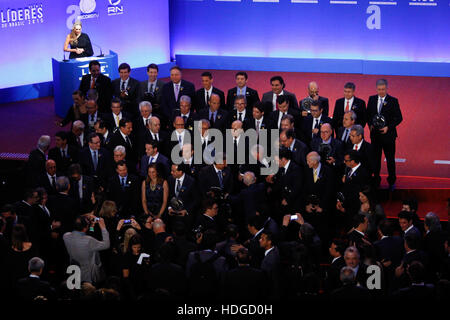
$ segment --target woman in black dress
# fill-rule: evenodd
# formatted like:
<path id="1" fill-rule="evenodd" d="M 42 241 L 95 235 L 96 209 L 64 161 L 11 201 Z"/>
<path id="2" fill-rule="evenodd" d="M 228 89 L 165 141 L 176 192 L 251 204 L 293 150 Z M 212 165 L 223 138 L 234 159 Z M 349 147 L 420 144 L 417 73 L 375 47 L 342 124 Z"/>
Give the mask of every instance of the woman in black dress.
<path id="1" fill-rule="evenodd" d="M 88 35 L 82 32 L 82 26 L 80 21 L 76 21 L 73 26 L 71 33 L 67 35 L 66 40 L 64 44 L 64 52 L 70 52 L 69 59 L 84 57 L 89 57 L 93 55 L 93 51 L 91 43 Z"/>
<path id="2" fill-rule="evenodd" d="M 163 179 L 159 172 L 155 163 L 149 165 L 148 170 L 147 178 L 142 183 L 142 204 L 144 211 L 145 215 L 152 215 L 156 219 L 160 217 L 166 212 L 167 206 L 169 190 L 167 181 Z"/>

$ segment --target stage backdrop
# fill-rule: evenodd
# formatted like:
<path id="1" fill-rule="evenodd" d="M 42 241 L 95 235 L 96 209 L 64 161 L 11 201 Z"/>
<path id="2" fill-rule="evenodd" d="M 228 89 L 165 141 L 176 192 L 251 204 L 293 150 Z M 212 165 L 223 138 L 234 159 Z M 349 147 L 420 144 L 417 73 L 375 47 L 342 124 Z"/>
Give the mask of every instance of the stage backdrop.
<path id="1" fill-rule="evenodd" d="M 118 53 L 119 63 L 128 62 L 132 68 L 146 66 L 149 62 L 160 63 L 169 62 L 170 43 L 169 38 L 169 11 L 168 0 L 153 0 L 149 1 L 131 0 L 1 0 L 0 4 L 0 42 L 2 46 L 0 53 L 0 69 L 2 73 L 0 80 L 0 88 L 52 81 L 52 69 L 51 58 L 63 60 L 63 45 L 66 37 L 74 21 L 79 17 L 82 22 L 83 31 L 89 35 L 92 42 L 95 56 L 100 53 L 100 47 L 105 54 L 111 50 Z"/>
<path id="2" fill-rule="evenodd" d="M 180 55 L 202 55 L 268 57 L 343 59 L 431 62 L 450 62 L 450 11 L 449 0 L 366 0 L 344 1 L 322 0 L 172 0 L 171 5 L 171 56 Z"/>

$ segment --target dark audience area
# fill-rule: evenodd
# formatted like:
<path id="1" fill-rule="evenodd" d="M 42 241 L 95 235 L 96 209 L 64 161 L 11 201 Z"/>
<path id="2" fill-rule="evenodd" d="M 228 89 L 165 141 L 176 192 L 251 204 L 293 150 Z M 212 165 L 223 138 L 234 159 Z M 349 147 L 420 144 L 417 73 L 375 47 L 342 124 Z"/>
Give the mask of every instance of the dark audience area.
<path id="1" fill-rule="evenodd" d="M 387 217 L 380 200 L 382 153 L 386 156 L 388 194 L 396 189 L 395 157 L 396 127 L 403 121 L 398 100 L 388 94 L 387 80 L 376 81 L 373 97 L 356 97 L 356 84 L 347 82 L 332 112 L 328 98 L 319 95 L 319 85 L 313 81 L 305 89 L 306 97 L 297 97 L 280 76 L 271 77 L 269 92 L 257 93 L 245 71 L 235 74 L 236 88 L 215 88 L 211 71 L 201 73 L 201 89 L 182 78 L 182 70 L 175 66 L 170 70 L 170 81 L 166 83 L 157 78 L 158 66 L 151 63 L 147 69 L 149 80 L 141 82 L 133 78 L 130 66 L 124 63 L 119 66 L 120 78 L 112 80 L 102 74 L 101 85 L 88 76 L 73 95 L 73 104 L 62 121 L 56 123 L 60 131 L 51 137 L 43 132 L 24 167 L 20 191 L 0 204 L 0 293 L 5 299 L 64 301 L 232 301 L 241 303 L 289 301 L 368 301 L 376 299 L 448 301 L 450 290 L 450 225 L 432 211 L 419 218 L 420 202 L 413 198 L 403 198 L 403 207 L 396 217 Z M 217 137 L 212 132 L 218 132 L 232 141 L 224 150 L 217 149 Z M 90 61 L 90 70 L 99 67 L 98 61 Z M 364 129 L 368 125 L 371 139 L 366 140 Z"/>

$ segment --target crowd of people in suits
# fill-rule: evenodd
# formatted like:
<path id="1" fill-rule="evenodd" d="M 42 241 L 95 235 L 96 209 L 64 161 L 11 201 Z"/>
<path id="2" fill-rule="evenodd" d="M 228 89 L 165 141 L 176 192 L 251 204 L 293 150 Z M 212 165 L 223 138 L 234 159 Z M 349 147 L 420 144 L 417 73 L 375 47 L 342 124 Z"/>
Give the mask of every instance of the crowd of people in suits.
<path id="1" fill-rule="evenodd" d="M 295 94 L 287 91 L 282 76 L 270 78 L 271 91 L 264 93 L 261 100 L 257 91 L 248 86 L 248 75 L 244 72 L 235 73 L 236 86 L 225 93 L 214 86 L 212 73 L 206 71 L 201 74 L 202 87 L 196 91 L 193 84 L 182 78 L 182 70 L 176 66 L 171 69 L 168 84 L 158 79 L 158 65 L 150 64 L 147 69 L 148 80 L 140 82 L 132 78 L 130 65 L 124 63 L 119 66 L 120 77 L 112 81 L 100 72 L 100 63 L 90 61 L 90 74 L 84 75 L 66 117 L 56 125 L 64 127 L 70 124 L 70 131 L 58 131 L 54 136 L 55 146 L 51 148 L 51 136 L 42 135 L 27 162 L 26 192 L 20 202 L 3 205 L 0 214 L 0 288 L 2 293 L 26 299 L 182 299 L 189 297 L 197 301 L 214 298 L 238 301 L 265 300 L 403 298 L 443 298 L 449 292 L 450 270 L 448 229 L 435 213 L 428 213 L 423 222 L 417 217 L 418 203 L 407 198 L 397 219 L 387 218 L 377 198 L 380 182 L 381 152 L 386 154 L 389 190 L 395 189 L 395 153 L 396 127 L 403 121 L 398 100 L 387 94 L 387 80 L 381 79 L 376 82 L 377 93 L 366 102 L 355 96 L 355 83 L 345 83 L 343 98 L 337 100 L 331 117 L 328 99 L 319 95 L 317 82 L 309 83 L 306 98 L 298 100 Z M 232 137 L 233 149 L 215 150 L 212 128 Z M 71 289 L 67 272 L 68 266 L 78 266 L 81 271 L 80 288 Z M 370 131 L 370 143 L 365 139 L 364 128 L 368 124 Z M 245 134 L 250 131 L 256 133 L 256 143 Z M 203 157 L 212 146 L 213 158 Z M 264 145 L 262 136 L 275 143 Z M 245 158 L 245 162 L 235 162 L 237 155 Z M 198 148 L 194 141 L 195 134 L 201 142 Z M 273 166 L 276 170 L 265 174 Z"/>

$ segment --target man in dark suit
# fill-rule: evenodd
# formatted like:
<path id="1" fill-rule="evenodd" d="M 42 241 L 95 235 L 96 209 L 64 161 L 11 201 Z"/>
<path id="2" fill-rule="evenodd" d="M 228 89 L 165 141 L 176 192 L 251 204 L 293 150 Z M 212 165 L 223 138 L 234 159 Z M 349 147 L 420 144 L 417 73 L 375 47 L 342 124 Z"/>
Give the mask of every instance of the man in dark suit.
<path id="1" fill-rule="evenodd" d="M 48 202 L 47 206 L 51 214 L 51 220 L 53 221 L 60 222 L 60 227 L 52 229 L 52 232 L 56 232 L 62 236 L 66 232 L 72 231 L 75 218 L 79 213 L 78 209 L 79 205 L 69 196 L 70 182 L 68 178 L 63 176 L 57 178 L 57 190 L 59 192 L 55 195 L 49 195 Z"/>
<path id="2" fill-rule="evenodd" d="M 216 162 L 212 165 L 206 166 L 199 171 L 199 179 L 198 184 L 202 191 L 202 195 L 206 195 L 212 187 L 219 188 L 225 193 L 231 193 L 233 186 L 233 180 L 231 170 L 227 165 L 226 160 L 226 154 L 216 154 L 216 158 L 222 159 L 222 163 Z"/>
<path id="3" fill-rule="evenodd" d="M 105 187 L 109 177 L 112 172 L 112 166 L 111 153 L 105 148 L 101 148 L 101 139 L 97 133 L 92 133 L 89 137 L 89 141 L 88 146 L 81 151 L 79 155 L 79 163 L 82 169 L 83 174 L 87 175 L 92 177 L 97 187 L 101 186 Z"/>
<path id="4" fill-rule="evenodd" d="M 351 267 L 346 266 L 341 269 L 340 274 L 340 279 L 343 285 L 343 286 L 335 290 L 331 293 L 331 297 L 332 301 L 368 301 L 372 298 L 368 289 L 357 285 L 357 278 L 354 271 Z"/>
<path id="5" fill-rule="evenodd" d="M 340 273 L 341 269 L 345 266 L 344 254 L 347 244 L 344 240 L 336 238 L 331 241 L 329 249 L 329 253 L 333 259 L 331 262 L 326 281 L 326 286 L 329 291 L 336 289 L 341 286 L 340 277 Z"/>
<path id="6" fill-rule="evenodd" d="M 264 104 L 261 102 L 257 102 L 254 106 L 253 108 L 252 117 L 247 117 L 247 120 L 244 120 L 244 128 L 249 129 L 253 129 L 259 134 L 260 130 L 269 129 L 270 129 L 269 117 L 267 116 L 266 116 Z"/>
<path id="7" fill-rule="evenodd" d="M 368 123 L 371 134 L 371 141 L 374 151 L 376 162 L 376 166 L 374 169 L 375 181 L 376 185 L 379 185 L 381 180 L 380 176 L 382 151 L 384 151 L 386 159 L 388 171 L 388 182 L 391 190 L 392 188 L 393 190 L 396 179 L 395 158 L 395 141 L 397 137 L 397 132 L 396 128 L 403 120 L 402 115 L 397 98 L 391 96 L 387 94 L 387 82 L 385 79 L 381 79 L 376 82 L 377 95 L 371 96 L 368 101 L 367 114 Z M 384 117 L 385 122 L 384 127 L 380 128 L 376 127 L 373 122 L 375 115 L 380 115 Z"/>
<path id="8" fill-rule="evenodd" d="M 312 139 L 311 145 L 311 149 L 319 153 L 324 164 L 334 169 L 335 173 L 339 173 L 340 175 L 343 165 L 344 149 L 341 141 L 333 138 L 332 135 L 332 128 L 330 123 L 324 123 L 320 129 L 320 137 L 316 137 Z M 329 148 L 326 146 L 328 144 Z"/>
<path id="9" fill-rule="evenodd" d="M 300 128 L 299 120 L 300 118 L 300 111 L 290 106 L 289 99 L 284 95 L 280 95 L 277 99 L 278 106 L 278 110 L 272 112 L 269 116 L 271 128 L 276 129 L 281 129 L 281 121 L 284 115 L 291 114 L 294 118 L 294 128 Z"/>
<path id="10" fill-rule="evenodd" d="M 99 136 L 101 140 L 101 148 L 108 148 L 109 143 L 112 135 L 108 128 L 106 121 L 102 120 L 98 120 L 94 125 L 95 131 Z"/>
<path id="11" fill-rule="evenodd" d="M 73 122 L 73 123 L 71 131 L 67 134 L 67 139 L 69 146 L 72 146 L 79 151 L 84 147 L 87 145 L 87 134 L 85 134 L 85 130 L 86 126 L 83 121 L 79 120 L 77 120 Z"/>
<path id="12" fill-rule="evenodd" d="M 99 120 L 104 119 L 104 115 L 98 111 L 97 98 L 97 94 L 94 89 L 90 89 L 88 94 L 90 94 L 93 96 L 87 98 L 87 114 L 82 117 L 82 119 L 85 125 L 85 134 L 88 135 L 93 132 L 95 132 L 95 127 L 94 129 L 95 122 Z"/>
<path id="13" fill-rule="evenodd" d="M 364 100 L 358 98 L 354 95 L 355 91 L 355 84 L 351 82 L 347 82 L 344 86 L 344 97 L 336 100 L 335 106 L 333 114 L 333 126 L 336 131 L 343 126 L 343 119 L 345 112 L 352 111 L 356 114 L 356 123 L 361 125 L 363 129 L 366 123 L 366 104 Z"/>
<path id="14" fill-rule="evenodd" d="M 170 164 L 168 159 L 164 155 L 160 153 L 159 149 L 159 142 L 155 140 L 151 141 L 147 141 L 145 144 L 145 150 L 146 154 L 142 156 L 140 164 L 140 175 L 143 179 L 147 177 L 148 166 L 153 163 L 156 163 L 161 170 L 161 174 L 166 180 L 169 176 L 170 170 Z"/>
<path id="15" fill-rule="evenodd" d="M 50 159 L 46 161 L 46 172 L 39 177 L 37 186 L 44 188 L 46 190 L 47 194 L 55 194 L 57 193 L 56 188 L 57 169 L 55 161 Z"/>
<path id="16" fill-rule="evenodd" d="M 219 130 L 225 132 L 227 126 L 228 116 L 228 112 L 224 110 L 220 109 L 220 98 L 217 94 L 212 94 L 210 98 L 209 104 L 209 108 L 201 109 L 198 115 L 199 119 L 205 119 L 209 120 L 210 124 L 210 128 L 214 128 Z"/>
<path id="17" fill-rule="evenodd" d="M 98 93 L 98 104 L 100 112 L 104 113 L 109 111 L 110 102 L 112 97 L 112 88 L 111 79 L 101 73 L 101 68 L 100 63 L 96 60 L 92 60 L 89 64 L 89 69 L 90 73 L 83 76 L 80 83 L 79 89 L 85 97 L 89 89 L 95 89 Z"/>
<path id="18" fill-rule="evenodd" d="M 273 76 L 270 80 L 270 85 L 271 83 L 272 90 L 263 94 L 261 101 L 264 102 L 270 102 L 272 107 L 269 109 L 265 110 L 266 114 L 269 114 L 270 112 L 278 110 L 277 96 L 284 95 L 288 97 L 290 106 L 298 109 L 298 103 L 295 94 L 284 90 L 285 86 L 285 82 L 281 76 Z"/>
<path id="19" fill-rule="evenodd" d="M 46 153 L 50 146 L 50 136 L 44 135 L 39 138 L 37 145 L 37 148 L 31 151 L 28 158 L 27 165 L 27 178 L 28 186 L 36 186 L 37 180 L 40 175 L 45 173 Z"/>
<path id="20" fill-rule="evenodd" d="M 367 288 L 367 279 L 369 275 L 367 273 L 367 267 L 361 260 L 360 254 L 358 250 L 355 246 L 350 246 L 345 250 L 344 254 L 344 258 L 346 266 L 352 269 L 354 273 L 355 277 L 356 285 L 361 286 L 359 287 Z"/>
<path id="21" fill-rule="evenodd" d="M 236 253 L 236 258 L 238 265 L 238 267 L 225 273 L 222 283 L 223 297 L 226 299 L 236 301 L 246 301 L 251 300 L 258 301 L 266 299 L 267 290 L 266 283 L 267 279 L 263 271 L 250 266 L 250 256 L 247 248 L 240 248 Z"/>
<path id="22" fill-rule="evenodd" d="M 341 141 L 343 145 L 345 150 L 352 147 L 352 143 L 350 139 L 350 134 L 351 128 L 355 125 L 356 121 L 357 118 L 356 113 L 351 110 L 349 111 L 344 113 L 343 118 L 342 124 L 336 131 L 336 139 Z"/>
<path id="23" fill-rule="evenodd" d="M 292 160 L 299 166 L 306 169 L 306 156 L 309 150 L 309 149 L 304 143 L 299 140 L 295 138 L 295 133 L 294 129 L 290 129 L 281 131 L 279 141 L 280 139 L 280 145 L 292 151 Z"/>
<path id="24" fill-rule="evenodd" d="M 413 302 L 430 301 L 435 301 L 436 297 L 436 290 L 433 284 L 426 283 L 426 271 L 424 266 L 421 262 L 417 261 L 413 261 L 409 266 L 407 270 L 411 285 L 407 286 L 409 287 L 402 288 L 392 293 L 391 298 L 394 300 L 409 301 Z"/>
<path id="25" fill-rule="evenodd" d="M 232 111 L 234 107 L 234 101 L 237 95 L 243 95 L 246 97 L 247 107 L 248 112 L 251 113 L 253 107 L 255 103 L 260 101 L 257 91 L 251 88 L 247 87 L 248 76 L 246 72 L 236 72 L 235 78 L 237 86 L 228 90 L 227 97 L 227 110 Z"/>
<path id="26" fill-rule="evenodd" d="M 364 128 L 360 125 L 354 125 L 351 129 L 349 137 L 352 144 L 352 147 L 346 150 L 353 150 L 357 152 L 360 156 L 361 163 L 368 171 L 371 176 L 374 171 L 376 164 L 376 160 L 374 154 L 373 149 L 371 144 L 364 140 Z"/>
<path id="27" fill-rule="evenodd" d="M 120 120 L 119 125 L 119 129 L 112 136 L 109 145 L 109 149 L 112 153 L 116 146 L 121 145 L 125 147 L 126 151 L 126 159 L 130 166 L 130 169 L 133 170 L 132 168 L 136 168 L 138 158 L 137 155 L 137 147 L 136 142 L 131 135 L 133 128 L 133 124 L 131 120 L 123 118 L 125 119 Z"/>
<path id="28" fill-rule="evenodd" d="M 73 146 L 68 144 L 67 132 L 63 131 L 60 131 L 55 134 L 55 142 L 56 146 L 54 148 L 50 149 L 48 155 L 48 159 L 51 159 L 55 161 L 57 170 L 57 175 L 66 175 L 68 167 L 73 163 L 78 162 L 78 150 Z"/>
<path id="29" fill-rule="evenodd" d="M 278 163 L 279 169 L 276 175 L 268 175 L 265 181 L 272 185 L 270 194 L 273 198 L 278 200 L 272 202 L 273 208 L 272 212 L 277 215 L 272 217 L 279 223 L 284 215 L 294 213 L 299 209 L 300 199 L 299 195 L 303 185 L 303 177 L 302 170 L 292 159 L 292 153 L 289 149 L 282 147 L 279 152 L 279 156 L 275 158 Z"/>
<path id="30" fill-rule="evenodd" d="M 14 204 L 15 211 L 18 216 L 31 218 L 33 214 L 34 210 L 33 206 L 35 205 L 38 199 L 38 197 L 37 193 L 35 189 L 27 189 L 24 194 L 23 200 L 19 201 Z"/>
<path id="31" fill-rule="evenodd" d="M 279 249 L 275 246 L 274 235 L 269 231 L 263 230 L 260 237 L 259 242 L 261 247 L 264 251 L 264 257 L 261 263 L 261 270 L 264 271 L 269 281 L 270 295 L 270 299 L 277 298 L 281 292 L 280 293 L 281 288 L 280 265 L 280 256 Z"/>
<path id="32" fill-rule="evenodd" d="M 335 193 L 335 175 L 332 169 L 320 163 L 321 157 L 317 152 L 313 151 L 307 155 L 306 159 L 308 167 L 305 171 L 305 177 L 304 194 L 307 198 L 311 198 L 311 195 L 315 195 L 318 199 L 314 200 L 315 203 L 306 203 L 310 206 L 305 211 L 312 211 L 309 213 L 321 213 L 323 212 L 328 213 L 334 208 L 333 204 Z M 306 200 L 306 202 L 311 202 L 311 200 Z"/>
<path id="33" fill-rule="evenodd" d="M 171 156 L 170 155 L 170 149 L 169 151 L 170 143 L 170 138 L 169 134 L 165 131 L 161 131 L 161 121 L 158 116 L 152 116 L 149 123 L 149 127 L 147 131 L 145 141 L 148 142 L 155 141 L 159 142 L 159 151 L 167 157 Z"/>
<path id="34" fill-rule="evenodd" d="M 342 180 L 343 184 L 341 190 L 345 199 L 343 204 L 339 200 L 336 208 L 340 211 L 345 212 L 347 228 L 350 227 L 352 217 L 357 213 L 360 207 L 359 194 L 363 186 L 368 185 L 370 180 L 370 176 L 366 169 L 362 166 L 359 154 L 353 150 L 346 153 L 344 157 L 344 162 L 347 168 L 346 168 L 344 176 Z"/>
<path id="35" fill-rule="evenodd" d="M 30 274 L 27 278 L 23 278 L 19 280 L 15 285 L 15 296 L 19 299 L 30 302 L 35 300 L 36 297 L 43 297 L 47 300 L 51 301 L 56 298 L 56 294 L 55 290 L 51 287 L 49 283 L 40 279 L 42 273 L 44 268 L 44 261 L 38 257 L 34 257 L 28 261 L 28 269 Z"/>
<path id="36" fill-rule="evenodd" d="M 135 138 L 136 144 L 137 155 L 139 160 L 145 153 L 145 145 L 148 128 L 151 117 L 153 116 L 152 111 L 152 104 L 148 101 L 141 101 L 139 104 L 139 115 L 134 119 L 133 126 L 133 134 Z"/>
<path id="37" fill-rule="evenodd" d="M 179 109 L 179 102 L 182 95 L 190 96 L 191 100 L 195 100 L 195 88 L 192 83 L 182 79 L 182 73 L 180 67 L 175 66 L 170 69 L 170 82 L 166 83 L 163 87 L 161 102 L 161 112 L 168 120 L 175 109 Z"/>
<path id="38" fill-rule="evenodd" d="M 147 71 L 148 79 L 144 81 L 140 82 L 140 91 L 141 95 L 139 101 L 147 101 L 151 103 L 152 107 L 152 113 L 160 115 L 160 106 L 162 94 L 162 89 L 165 83 L 161 80 L 157 78 L 159 70 L 158 65 L 152 63 L 147 66 Z"/>
<path id="39" fill-rule="evenodd" d="M 128 217 L 131 215 L 136 215 L 140 206 L 139 204 L 140 194 L 140 189 L 141 185 L 138 177 L 128 173 L 127 164 L 123 161 L 119 161 L 116 165 L 116 174 L 110 178 L 107 189 L 107 197 L 108 199 L 116 202 L 117 207 L 120 217 Z"/>
<path id="40" fill-rule="evenodd" d="M 218 214 L 219 207 L 217 203 L 214 199 L 210 198 L 205 198 L 202 203 L 202 207 L 203 213 L 198 215 L 195 221 L 194 226 L 194 230 L 198 230 L 199 232 L 204 234 L 206 230 L 212 230 L 217 232 L 220 227 L 216 219 Z M 194 236 L 199 237 L 199 233 Z"/>
<path id="41" fill-rule="evenodd" d="M 171 169 L 171 174 L 168 179 L 169 191 L 169 200 L 175 197 L 183 202 L 183 210 L 177 211 L 173 208 L 169 206 L 168 211 L 170 216 L 174 217 L 174 221 L 181 219 L 184 220 L 185 225 L 190 226 L 191 222 L 193 219 L 198 200 L 198 196 L 195 179 L 185 173 L 188 169 L 188 165 L 182 164 L 172 164 Z"/>
<path id="42" fill-rule="evenodd" d="M 306 144 L 310 145 L 313 138 L 320 136 L 320 130 L 321 126 L 325 123 L 330 123 L 331 125 L 332 120 L 327 116 L 323 114 L 323 109 L 318 101 L 313 101 L 311 105 L 311 114 L 303 118 L 302 121 L 301 127 L 303 131 L 303 140 Z"/>
<path id="43" fill-rule="evenodd" d="M 138 102 L 140 95 L 140 86 L 139 81 L 131 77 L 130 76 L 131 68 L 127 63 L 123 63 L 119 65 L 119 78 L 112 81 L 113 95 L 121 100 L 123 109 L 127 112 L 133 115 L 138 115 Z"/>
<path id="44" fill-rule="evenodd" d="M 394 224 L 391 220 L 385 219 L 380 222 L 378 226 L 378 235 L 380 236 L 380 240 L 377 241 L 373 244 L 375 248 L 378 260 L 379 261 L 391 262 L 388 269 L 392 270 L 397 267 L 400 263 L 404 254 L 404 249 L 403 240 L 400 236 L 393 236 L 395 228 Z"/>
<path id="45" fill-rule="evenodd" d="M 252 113 L 248 112 L 247 110 L 248 110 L 246 106 L 246 100 L 245 96 L 237 95 L 235 99 L 234 109 L 228 113 L 227 128 L 230 128 L 232 123 L 237 120 L 243 122 L 244 126 L 248 123 L 252 121 Z M 243 128 L 246 129 L 246 127 Z"/>
<path id="46" fill-rule="evenodd" d="M 74 164 L 69 167 L 69 173 L 70 185 L 69 196 L 74 200 L 75 200 L 78 206 L 78 211 L 83 214 L 93 211 L 93 205 L 92 198 L 95 188 L 94 183 L 94 179 L 89 176 L 82 174 L 82 170 L 80 164 Z"/>
<path id="47" fill-rule="evenodd" d="M 183 95 L 180 99 L 180 108 L 175 110 L 174 111 L 171 118 L 173 123 L 176 117 L 180 117 L 183 119 L 184 123 L 184 128 L 190 131 L 192 136 L 194 129 L 194 121 L 198 120 L 198 116 L 196 112 L 192 110 L 192 101 L 190 97 L 185 95 Z M 172 131 L 174 129 L 173 125 L 172 127 Z"/>
<path id="48" fill-rule="evenodd" d="M 419 229 L 414 225 L 414 214 L 411 212 L 402 210 L 398 215 L 398 220 L 400 228 L 402 232 L 402 236 L 404 237 L 409 233 L 413 233 L 418 234 L 420 238 L 421 237 L 421 233 Z"/>
<path id="49" fill-rule="evenodd" d="M 368 238 L 366 234 L 366 232 L 368 228 L 368 224 L 369 222 L 367 217 L 363 214 L 359 213 L 353 217 L 353 229 L 347 236 L 349 243 L 359 248 L 364 245 L 368 243 Z"/>
<path id="50" fill-rule="evenodd" d="M 212 74 L 208 71 L 206 71 L 201 74 L 201 81 L 203 88 L 196 91 L 195 99 L 193 109 L 197 112 L 202 109 L 205 109 L 209 107 L 208 103 L 210 98 L 213 93 L 219 95 L 220 99 L 220 109 L 226 109 L 224 92 L 217 88 L 213 86 L 213 79 Z"/>
<path id="51" fill-rule="evenodd" d="M 420 262 L 425 268 L 426 272 L 425 278 L 430 280 L 431 276 L 429 266 L 429 258 L 427 254 L 423 251 L 419 249 L 421 238 L 420 234 L 414 232 L 410 232 L 405 235 L 404 240 L 405 255 L 404 255 L 401 263 L 395 270 L 395 275 L 398 281 L 399 285 L 404 287 L 408 282 L 408 278 L 405 273 L 413 262 L 416 261 Z"/>
<path id="52" fill-rule="evenodd" d="M 112 135 L 115 131 L 117 131 L 119 127 L 119 123 L 122 118 L 130 119 L 132 118 L 131 114 L 122 110 L 122 103 L 120 99 L 121 98 L 115 97 L 111 100 L 110 110 L 104 114 L 103 115 L 104 120 L 107 124 L 108 128 Z"/>
<path id="53" fill-rule="evenodd" d="M 328 98 L 323 97 L 319 95 L 319 88 L 317 83 L 313 81 L 308 84 L 308 97 L 314 100 L 314 101 L 318 101 L 321 107 L 322 107 L 323 113 L 324 116 L 328 116 L 329 112 L 329 102 Z M 299 106 L 301 110 L 303 118 L 304 117 L 308 116 L 308 112 L 302 109 L 302 102 L 307 98 L 303 99 L 299 102 Z"/>

